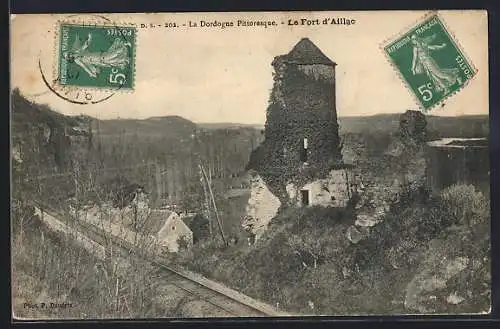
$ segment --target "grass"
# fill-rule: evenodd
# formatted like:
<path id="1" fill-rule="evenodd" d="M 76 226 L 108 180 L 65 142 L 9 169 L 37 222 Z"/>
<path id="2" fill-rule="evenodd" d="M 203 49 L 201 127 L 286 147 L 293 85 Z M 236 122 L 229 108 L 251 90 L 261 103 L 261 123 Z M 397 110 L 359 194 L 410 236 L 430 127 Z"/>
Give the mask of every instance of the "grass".
<path id="1" fill-rule="evenodd" d="M 486 197 L 472 186 L 456 185 L 437 195 L 428 195 L 425 189 L 405 190 L 393 203 L 384 221 L 373 228 L 369 237 L 355 245 L 346 238 L 346 229 L 355 222 L 351 213 L 337 209 L 315 207 L 299 209 L 289 208 L 281 211 L 263 237 L 255 245 L 224 249 L 216 243 L 206 242 L 194 247 L 192 255 L 180 260 L 184 265 L 222 282 L 253 297 L 293 313 L 336 315 L 414 313 L 420 311 L 416 307 L 434 312 L 480 312 L 489 308 L 489 204 Z M 416 278 L 430 281 L 435 274 L 439 280 L 449 281 L 446 288 L 432 292 L 436 297 L 436 301 L 418 289 L 417 306 L 405 305 Z M 443 271 L 463 258 L 468 262 L 466 268 L 455 273 Z M 446 300 L 452 294 L 463 296 L 466 300 L 454 306 Z M 434 305 L 423 307 L 429 302 L 429 297 Z"/>

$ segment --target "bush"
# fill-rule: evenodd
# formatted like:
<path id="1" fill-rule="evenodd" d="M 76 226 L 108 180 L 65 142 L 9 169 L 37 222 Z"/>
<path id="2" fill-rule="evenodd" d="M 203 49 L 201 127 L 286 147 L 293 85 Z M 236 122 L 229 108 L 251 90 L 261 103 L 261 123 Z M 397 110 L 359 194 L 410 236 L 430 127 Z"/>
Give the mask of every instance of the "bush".
<path id="1" fill-rule="evenodd" d="M 191 244 L 187 237 L 183 235 L 179 237 L 177 243 L 178 241 L 179 251 L 187 251 L 191 248 Z"/>
<path id="2" fill-rule="evenodd" d="M 440 197 L 444 214 L 452 224 L 463 225 L 461 224 L 472 225 L 485 221 L 489 216 L 489 202 L 485 196 L 472 185 L 456 184 L 447 188 L 440 193 Z"/>

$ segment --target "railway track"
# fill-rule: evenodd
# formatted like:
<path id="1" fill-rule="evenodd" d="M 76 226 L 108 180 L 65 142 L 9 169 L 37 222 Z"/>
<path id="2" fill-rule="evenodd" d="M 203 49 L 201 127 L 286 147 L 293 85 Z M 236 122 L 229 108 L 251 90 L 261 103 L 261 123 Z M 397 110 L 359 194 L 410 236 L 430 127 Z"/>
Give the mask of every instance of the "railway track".
<path id="1" fill-rule="evenodd" d="M 158 268 L 162 278 L 166 279 L 168 283 L 186 292 L 195 299 L 203 301 L 220 310 L 228 316 L 235 317 L 255 317 L 276 316 L 289 315 L 285 313 L 277 311 L 272 307 L 199 275 L 171 265 L 167 264 L 163 258 L 155 253 L 149 253 L 145 254 L 141 252 L 133 245 L 127 241 L 119 237 L 112 235 L 101 228 L 81 220 L 74 219 L 70 216 L 45 205 L 39 202 L 33 201 L 32 204 L 40 209 L 45 213 L 85 235 L 92 240 L 101 245 L 109 245 L 110 242 L 118 249 L 123 257 L 135 257 L 139 256 L 151 263 L 154 267 Z"/>

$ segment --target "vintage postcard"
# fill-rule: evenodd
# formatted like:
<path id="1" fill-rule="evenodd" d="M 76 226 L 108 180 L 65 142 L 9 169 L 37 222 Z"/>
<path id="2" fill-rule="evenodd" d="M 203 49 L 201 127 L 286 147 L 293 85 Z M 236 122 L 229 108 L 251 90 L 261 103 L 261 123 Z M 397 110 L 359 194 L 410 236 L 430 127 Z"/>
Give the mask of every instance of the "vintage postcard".
<path id="1" fill-rule="evenodd" d="M 489 314 L 491 307 L 488 46 L 488 12 L 481 10 L 407 11 L 76 14 L 11 15 L 11 148 L 12 198 L 11 211 L 12 315 L 14 319 L 122 319 L 433 314 Z"/>

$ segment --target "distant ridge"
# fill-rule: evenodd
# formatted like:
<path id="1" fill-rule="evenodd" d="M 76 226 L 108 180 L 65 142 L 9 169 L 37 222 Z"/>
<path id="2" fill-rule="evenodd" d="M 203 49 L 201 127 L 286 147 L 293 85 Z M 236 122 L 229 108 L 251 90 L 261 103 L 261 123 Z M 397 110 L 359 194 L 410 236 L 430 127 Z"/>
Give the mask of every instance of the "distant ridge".
<path id="1" fill-rule="evenodd" d="M 485 137 L 489 135 L 489 115 L 468 115 L 453 117 L 436 116 L 432 115 L 426 115 L 427 125 L 428 130 L 433 135 L 445 137 L 453 136 L 470 137 Z M 392 114 L 379 114 L 368 116 L 340 116 L 338 120 L 340 127 L 340 134 L 350 133 L 389 132 L 396 132 L 399 127 L 399 120 L 402 113 L 394 113 Z"/>
<path id="2" fill-rule="evenodd" d="M 467 115 L 452 117 L 444 116 L 426 115 L 429 130 L 441 131 L 442 135 L 449 135 L 455 133 L 464 134 L 468 136 L 476 135 L 480 134 L 487 135 L 489 131 L 489 115 Z M 338 120 L 341 127 L 340 132 L 342 134 L 348 133 L 379 132 L 396 132 L 399 126 L 399 120 L 402 113 L 383 113 L 367 116 L 339 116 Z M 266 125 L 257 123 L 252 124 L 228 122 L 214 123 L 206 123 L 200 122 L 195 124 L 200 128 L 209 129 L 223 129 L 252 128 L 260 130 L 264 129 Z"/>
<path id="3" fill-rule="evenodd" d="M 264 129 L 264 124 L 258 124 L 232 123 L 223 122 L 221 123 L 196 123 L 200 128 L 211 129 L 225 129 L 244 128 Z"/>
<path id="4" fill-rule="evenodd" d="M 339 118 L 361 118 L 380 117 L 393 117 L 397 116 L 398 117 L 404 113 L 402 112 L 398 113 L 379 113 L 368 115 L 339 115 Z M 480 118 L 487 118 L 490 116 L 487 114 L 469 114 L 457 116 L 445 116 L 428 114 L 425 118 L 452 118 L 450 119 L 458 118 L 462 118 L 466 117 L 469 118 L 475 117 Z"/>
<path id="5" fill-rule="evenodd" d="M 133 134 L 135 133 L 146 136 L 165 136 L 175 138 L 188 138 L 196 128 L 196 124 L 191 121 L 175 115 L 174 116 L 154 117 L 143 119 L 116 119 L 98 120 L 94 122 L 93 128 L 95 132 L 99 128 L 101 135 L 118 135 L 124 133 L 129 134 Z"/>
<path id="6" fill-rule="evenodd" d="M 101 136 L 108 135 L 133 134 L 155 136 L 163 136 L 174 139 L 189 139 L 194 131 L 200 128 L 208 130 L 227 129 L 249 129 L 264 130 L 264 124 L 254 123 L 245 123 L 225 122 L 215 123 L 193 122 L 178 115 L 158 116 L 142 119 L 125 118 L 121 119 L 99 119 L 85 115 L 75 115 L 71 116 L 65 115 L 50 107 L 32 102 L 23 97 L 18 90 L 13 90 L 12 97 L 14 107 L 12 121 L 13 135 L 26 132 L 33 123 L 40 121 L 56 126 L 75 125 L 82 121 L 92 121 L 92 129 L 94 133 L 99 129 Z M 434 132 L 436 136 L 448 137 L 452 136 L 459 137 L 485 137 L 489 135 L 489 115 L 468 115 L 453 117 L 429 115 L 426 116 L 429 131 Z M 397 132 L 399 125 L 399 120 L 401 113 L 390 113 L 386 114 L 377 114 L 369 116 L 339 116 L 340 134 L 353 133 L 384 132 L 389 133 Z"/>

